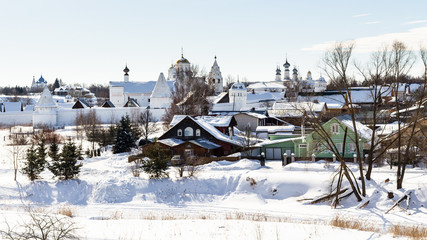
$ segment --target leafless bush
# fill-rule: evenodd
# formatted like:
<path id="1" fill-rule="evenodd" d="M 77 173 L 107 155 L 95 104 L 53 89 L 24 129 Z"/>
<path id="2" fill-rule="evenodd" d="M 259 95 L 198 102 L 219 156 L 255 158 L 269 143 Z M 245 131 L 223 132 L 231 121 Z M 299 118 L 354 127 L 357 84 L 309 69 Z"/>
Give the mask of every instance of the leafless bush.
<path id="1" fill-rule="evenodd" d="M 77 235 L 74 234 L 77 228 L 74 222 L 68 217 L 56 215 L 45 213 L 36 213 L 30 209 L 28 210 L 29 220 L 20 224 L 12 228 L 6 221 L 7 231 L 0 230 L 0 235 L 5 239 L 16 240 L 27 239 L 46 240 L 51 239 L 55 240 L 68 239 L 78 239 Z"/>
<path id="2" fill-rule="evenodd" d="M 59 214 L 70 217 L 70 218 L 73 217 L 73 212 L 70 206 L 62 206 L 58 208 L 57 213 L 58 214 Z"/>
<path id="3" fill-rule="evenodd" d="M 371 224 L 367 224 L 366 221 L 360 220 L 351 220 L 345 219 L 338 215 L 336 215 L 332 220 L 330 223 L 330 225 L 337 227 L 342 228 L 354 229 L 364 231 L 378 232 L 380 230 Z"/>
<path id="4" fill-rule="evenodd" d="M 135 177 L 139 177 L 140 175 L 141 168 L 142 164 L 141 160 L 135 160 L 133 165 L 131 165 L 131 168 L 130 166 L 132 173 L 132 175 Z"/>
<path id="5" fill-rule="evenodd" d="M 247 181 L 248 181 L 251 187 L 254 188 L 257 183 L 255 179 L 251 177 L 247 177 L 246 180 Z"/>
<path id="6" fill-rule="evenodd" d="M 401 225 L 395 225 L 389 229 L 389 232 L 393 234 L 395 236 L 393 237 L 401 236 L 405 236 L 410 238 L 411 239 L 427 239 L 427 227 L 415 226 L 410 227 Z"/>

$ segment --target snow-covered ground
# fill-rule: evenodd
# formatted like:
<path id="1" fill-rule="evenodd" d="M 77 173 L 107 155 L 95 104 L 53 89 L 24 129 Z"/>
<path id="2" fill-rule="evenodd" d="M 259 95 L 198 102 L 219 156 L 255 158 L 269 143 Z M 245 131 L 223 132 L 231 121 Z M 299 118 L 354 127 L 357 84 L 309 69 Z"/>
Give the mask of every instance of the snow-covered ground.
<path id="1" fill-rule="evenodd" d="M 403 190 L 395 190 L 395 169 L 390 170 L 388 167 L 376 168 L 373 173 L 374 180 L 367 182 L 367 193 L 370 203 L 362 209 L 353 195 L 343 201 L 337 209 L 332 209 L 327 202 L 314 205 L 298 200 L 316 197 L 328 192 L 330 180 L 339 164 L 319 162 L 299 162 L 282 167 L 280 162 L 267 161 L 265 168 L 260 166 L 258 161 L 244 159 L 237 162 L 220 161 L 200 166 L 195 177 L 179 178 L 176 169 L 169 169 L 169 179 L 151 180 L 143 173 L 138 177 L 133 176 L 126 154 L 114 154 L 107 152 L 102 156 L 83 160 L 83 166 L 78 180 L 60 181 L 53 179 L 53 175 L 47 170 L 42 173 L 42 179 L 32 183 L 19 172 L 16 183 L 13 179 L 13 169 L 8 148 L 4 143 L 3 138 L 8 131 L 0 131 L 1 146 L 0 175 L 0 230 L 5 228 L 5 221 L 12 225 L 26 220 L 28 214 L 24 211 L 24 207 L 29 205 L 34 209 L 41 209 L 49 213 L 55 213 L 61 208 L 70 208 L 73 215 L 72 219 L 79 228 L 77 232 L 82 239 L 334 239 L 338 238 L 355 239 L 389 239 L 394 237 L 385 230 L 394 225 L 414 226 L 414 225 L 427 227 L 427 169 L 407 169 Z M 333 227 L 328 224 L 336 216 L 346 219 L 362 222 L 376 230 L 368 231 L 360 231 Z M 389 214 L 384 214 L 406 190 L 414 190 L 408 212 L 396 207 Z M 394 200 L 387 199 L 388 191 L 393 191 L 395 195 Z M 357 177 L 357 166 L 349 164 Z M 63 129 L 61 134 L 70 136 L 71 132 Z"/>

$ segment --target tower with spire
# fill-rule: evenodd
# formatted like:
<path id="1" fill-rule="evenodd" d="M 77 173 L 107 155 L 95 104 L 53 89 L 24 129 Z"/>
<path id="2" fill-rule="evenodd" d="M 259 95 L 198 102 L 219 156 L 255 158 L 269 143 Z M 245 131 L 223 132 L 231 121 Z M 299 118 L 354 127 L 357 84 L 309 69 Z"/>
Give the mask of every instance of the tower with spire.
<path id="1" fill-rule="evenodd" d="M 286 62 L 283 64 L 284 68 L 284 80 L 290 80 L 290 71 L 289 69 L 290 65 L 287 60 L 287 59 L 286 57 Z"/>
<path id="2" fill-rule="evenodd" d="M 211 66 L 211 71 L 209 72 L 207 80 L 209 84 L 212 84 L 214 88 L 215 93 L 218 94 L 222 92 L 223 92 L 223 78 L 219 67 L 217 62 L 217 58 L 215 55 L 214 60 L 215 58 L 212 68 Z"/>
<path id="3" fill-rule="evenodd" d="M 294 67 L 292 71 L 293 71 L 293 76 L 292 80 L 294 81 L 298 81 L 298 71 L 296 67 Z"/>
<path id="4" fill-rule="evenodd" d="M 129 82 L 129 76 L 128 72 L 129 74 L 129 70 L 126 63 L 125 69 L 122 71 L 125 73 L 124 76 L 124 82 Z"/>
<path id="5" fill-rule="evenodd" d="M 276 76 L 275 81 L 281 81 L 281 71 L 279 67 L 280 66 L 277 66 L 276 71 Z"/>

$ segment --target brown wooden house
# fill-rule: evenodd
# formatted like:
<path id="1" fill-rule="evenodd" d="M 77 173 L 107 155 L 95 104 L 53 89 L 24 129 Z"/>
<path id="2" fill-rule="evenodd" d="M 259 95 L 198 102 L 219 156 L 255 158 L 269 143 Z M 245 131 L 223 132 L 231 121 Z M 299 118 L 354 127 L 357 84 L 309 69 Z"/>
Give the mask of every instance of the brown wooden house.
<path id="1" fill-rule="evenodd" d="M 170 150 L 172 155 L 191 156 L 199 156 L 208 157 L 213 155 L 216 156 L 225 156 L 236 152 L 240 150 L 241 144 L 219 131 L 219 130 L 202 119 L 196 119 L 187 115 L 161 136 L 159 138 L 157 143 L 161 146 Z"/>

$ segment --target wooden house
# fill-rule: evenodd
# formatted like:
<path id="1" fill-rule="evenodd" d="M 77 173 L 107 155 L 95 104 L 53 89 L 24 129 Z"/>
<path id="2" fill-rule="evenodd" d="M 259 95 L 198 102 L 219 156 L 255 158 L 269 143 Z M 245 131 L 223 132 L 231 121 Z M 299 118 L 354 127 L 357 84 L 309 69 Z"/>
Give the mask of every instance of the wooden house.
<path id="1" fill-rule="evenodd" d="M 225 156 L 236 152 L 241 149 L 241 144 L 237 141 L 233 140 L 232 137 L 225 135 L 216 128 L 202 119 L 196 119 L 190 116 L 186 116 L 178 122 L 161 136 L 158 138 L 158 144 L 161 144 L 164 148 L 168 148 L 171 152 L 172 155 L 191 156 L 201 156 L 208 157 L 213 155 L 216 156 Z"/>
<path id="2" fill-rule="evenodd" d="M 279 156 L 279 151 L 282 156 L 285 152 L 294 154 L 297 159 L 310 159 L 313 153 L 318 159 L 330 159 L 333 157 L 333 153 L 329 151 L 327 145 L 319 138 L 317 133 L 315 131 L 305 136 L 295 138 L 294 136 L 274 136 L 278 139 L 267 141 L 259 145 L 262 149 L 259 151 L 266 153 L 266 159 L 271 159 L 269 157 L 274 160 L 281 159 Z M 349 115 L 344 115 L 335 117 L 322 125 L 322 127 L 330 136 L 334 145 L 342 152 L 345 128 L 347 128 L 347 134 L 345 146 L 344 158 L 351 159 L 356 152 L 356 144 L 359 144 L 360 153 L 363 154 L 369 147 L 368 143 L 371 141 L 372 130 L 366 126 L 358 122 L 356 124 L 359 139 L 355 139 L 355 134 L 352 122 Z M 273 151 L 273 155 L 269 154 Z"/>

